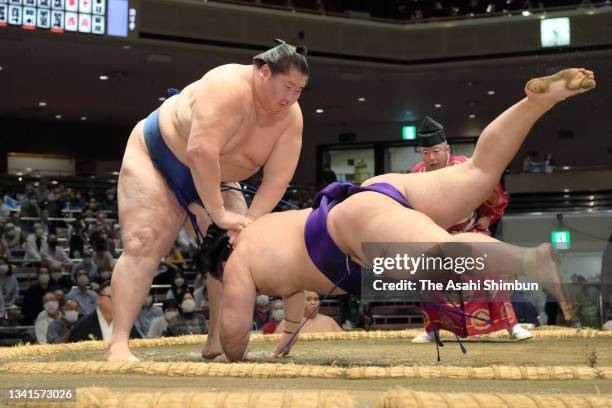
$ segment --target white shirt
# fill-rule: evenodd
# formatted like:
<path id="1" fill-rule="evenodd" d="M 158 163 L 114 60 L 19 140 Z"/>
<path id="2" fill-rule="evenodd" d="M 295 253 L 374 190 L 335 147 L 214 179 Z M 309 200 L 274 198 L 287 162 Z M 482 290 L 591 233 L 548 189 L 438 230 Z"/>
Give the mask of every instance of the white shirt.
<path id="1" fill-rule="evenodd" d="M 112 335 L 113 325 L 113 321 L 109 325 L 106 320 L 102 314 L 100 308 L 98 307 L 97 306 L 96 311 L 99 323 L 101 329 L 102 339 L 106 342 L 110 342 Z"/>
<path id="2" fill-rule="evenodd" d="M 47 344 L 47 330 L 49 325 L 54 319 L 49 316 L 46 310 L 42 310 L 37 317 L 35 321 L 35 331 L 37 342 L 40 344 Z"/>

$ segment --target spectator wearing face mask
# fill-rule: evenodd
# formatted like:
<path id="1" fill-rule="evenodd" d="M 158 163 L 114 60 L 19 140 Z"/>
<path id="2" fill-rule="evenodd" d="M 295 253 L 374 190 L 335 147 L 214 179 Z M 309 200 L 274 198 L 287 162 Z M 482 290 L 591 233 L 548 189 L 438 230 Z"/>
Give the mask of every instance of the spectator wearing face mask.
<path id="1" fill-rule="evenodd" d="M 53 235 L 48 235 L 47 241 L 48 249 L 41 251 L 42 261 L 43 264 L 51 267 L 60 266 L 64 269 L 69 269 L 73 267 L 73 263 L 63 249 L 58 247 L 57 236 Z"/>
<path id="2" fill-rule="evenodd" d="M 4 231 L 2 237 L 6 241 L 6 245 L 8 246 L 9 251 L 12 250 L 20 249 L 22 241 L 22 235 L 21 228 L 16 225 L 12 222 L 7 222 L 4 227 Z"/>
<path id="3" fill-rule="evenodd" d="M 5 307 L 9 307 L 14 305 L 16 300 L 19 293 L 19 285 L 17 280 L 13 273 L 13 267 L 10 263 L 6 257 L 0 257 L 0 291 L 2 294 L 4 299 Z"/>
<path id="4" fill-rule="evenodd" d="M 194 312 L 195 308 L 195 303 L 193 296 L 190 292 L 185 292 L 179 305 L 179 314 L 176 318 L 169 322 L 168 327 L 163 331 L 163 336 L 168 337 L 197 334 L 206 334 L 208 331 L 208 326 L 204 317 L 200 314 Z"/>
<path id="5" fill-rule="evenodd" d="M 271 334 L 275 333 L 277 326 L 283 321 L 284 317 L 284 305 L 282 300 L 276 300 L 272 303 L 271 310 L 272 308 L 271 315 L 272 319 L 263 326 L 263 334 Z"/>
<path id="6" fill-rule="evenodd" d="M 48 250 L 47 238 L 41 225 L 36 223 L 33 228 L 33 232 L 27 236 L 24 248 L 26 253 L 26 259 L 38 260 L 40 261 L 44 252 Z"/>
<path id="7" fill-rule="evenodd" d="M 150 326 L 146 338 L 154 338 L 161 337 L 166 330 L 170 324 L 175 324 L 179 317 L 179 313 L 178 302 L 174 299 L 164 299 L 162 307 L 163 311 L 163 315 L 153 319 Z"/>
<path id="8" fill-rule="evenodd" d="M 66 296 L 66 299 L 74 299 L 79 303 L 81 314 L 87 315 L 95 311 L 97 304 L 97 294 L 89 288 L 90 280 L 86 269 L 79 269 L 76 274 L 76 279 L 77 287 L 72 289 Z"/>
<path id="9" fill-rule="evenodd" d="M 47 330 L 47 344 L 67 343 L 70 331 L 79 318 L 79 306 L 78 302 L 72 299 L 67 299 L 63 307 L 61 317 L 50 323 Z"/>
<path id="10" fill-rule="evenodd" d="M 52 234 L 57 235 L 57 228 L 54 222 L 49 221 L 49 209 L 45 208 L 41 210 L 40 220 L 40 224 L 42 227 L 45 235 L 47 235 Z"/>
<path id="11" fill-rule="evenodd" d="M 91 279 L 99 279 L 99 270 L 97 265 L 93 261 L 93 251 L 89 248 L 85 248 L 82 255 L 83 257 L 81 262 L 76 262 L 72 268 L 71 278 L 75 280 L 76 271 L 80 269 L 86 269 Z"/>
<path id="12" fill-rule="evenodd" d="M 110 281 L 105 281 L 99 287 L 96 298 L 97 306 L 95 310 L 77 321 L 71 330 L 67 340 L 70 342 L 76 342 L 90 340 L 102 340 L 106 342 L 110 341 L 112 335 L 113 327 L 112 300 Z M 129 338 L 139 338 L 138 334 L 133 326 Z"/>
<path id="13" fill-rule="evenodd" d="M 69 292 L 72 288 L 73 284 L 73 280 L 70 277 L 70 275 L 64 273 L 61 267 L 57 266 L 49 267 L 50 275 L 51 275 L 50 286 L 55 289 L 60 288 L 65 293 Z"/>
<path id="14" fill-rule="evenodd" d="M 187 285 L 184 276 L 183 272 L 180 270 L 176 270 L 174 275 L 174 279 L 171 285 L 171 287 L 166 294 L 166 299 L 175 299 L 177 300 L 182 299 L 184 293 L 188 291 Z"/>
<path id="15" fill-rule="evenodd" d="M 142 338 L 146 338 L 150 327 L 153 320 L 159 317 L 163 316 L 163 310 L 158 306 L 153 304 L 153 297 L 151 293 L 149 293 L 140 311 L 134 326 Z"/>
<path id="16" fill-rule="evenodd" d="M 60 317 L 59 304 L 55 295 L 53 292 L 46 292 L 42 299 L 43 305 L 43 310 L 39 314 L 35 322 L 35 329 L 36 339 L 39 344 L 47 344 L 47 333 L 49 324 Z"/>
<path id="17" fill-rule="evenodd" d="M 50 290 L 50 276 L 49 269 L 44 266 L 39 266 L 38 271 L 37 282 L 30 285 L 24 294 L 22 312 L 24 316 L 22 323 L 25 325 L 32 325 L 43 308 L 42 300 L 45 293 Z"/>
<path id="18" fill-rule="evenodd" d="M 253 319 L 255 324 L 256 330 L 261 330 L 266 323 L 269 322 L 271 318 L 270 301 L 268 296 L 263 294 L 259 294 L 256 298 L 256 302 Z"/>
<path id="19" fill-rule="evenodd" d="M 196 304 L 196 311 L 203 313 L 206 316 L 208 316 L 209 305 L 208 300 L 207 286 L 203 285 L 194 290 L 193 294 L 194 300 Z"/>

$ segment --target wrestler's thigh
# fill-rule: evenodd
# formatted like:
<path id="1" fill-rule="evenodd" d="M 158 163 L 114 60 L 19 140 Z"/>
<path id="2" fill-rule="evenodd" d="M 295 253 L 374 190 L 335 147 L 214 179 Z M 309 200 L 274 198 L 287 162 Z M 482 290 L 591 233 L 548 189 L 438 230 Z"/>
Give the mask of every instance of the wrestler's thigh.
<path id="1" fill-rule="evenodd" d="M 347 250 L 364 261 L 374 256 L 382 256 L 383 254 L 373 253 L 369 250 L 365 251 L 364 243 L 378 243 L 373 247 L 378 251 L 386 251 L 401 248 L 403 252 L 416 255 L 428 250 L 435 243 L 448 241 L 452 236 L 441 228 L 428 216 L 417 211 L 398 206 L 394 203 L 387 206 L 373 204 L 369 207 L 361 205 L 360 210 L 352 214 L 332 213 L 333 216 L 339 215 L 344 218 L 335 222 L 334 234 L 338 237 L 333 237 L 337 242 L 347 246 Z M 379 197 L 369 197 L 370 202 L 377 201 Z M 380 245 L 380 243 L 391 244 L 390 246 Z"/>
<path id="2" fill-rule="evenodd" d="M 119 219 L 121 226 L 124 251 L 144 251 L 148 254 L 156 257 L 165 255 L 175 239 L 185 219 L 185 213 L 179 205 L 174 194 L 165 181 L 163 177 L 154 166 L 146 150 L 142 136 L 142 121 L 135 128 L 127 145 L 118 182 Z"/>

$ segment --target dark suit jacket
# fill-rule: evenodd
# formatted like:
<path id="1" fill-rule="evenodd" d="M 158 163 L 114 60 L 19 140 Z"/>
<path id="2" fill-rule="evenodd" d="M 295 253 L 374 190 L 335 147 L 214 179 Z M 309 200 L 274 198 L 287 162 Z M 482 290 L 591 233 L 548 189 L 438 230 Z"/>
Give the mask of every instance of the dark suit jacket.
<path id="1" fill-rule="evenodd" d="M 102 335 L 101 330 L 96 310 L 77 321 L 72 328 L 67 342 L 76 342 L 90 340 L 102 340 Z M 129 338 L 141 338 L 133 326 Z"/>

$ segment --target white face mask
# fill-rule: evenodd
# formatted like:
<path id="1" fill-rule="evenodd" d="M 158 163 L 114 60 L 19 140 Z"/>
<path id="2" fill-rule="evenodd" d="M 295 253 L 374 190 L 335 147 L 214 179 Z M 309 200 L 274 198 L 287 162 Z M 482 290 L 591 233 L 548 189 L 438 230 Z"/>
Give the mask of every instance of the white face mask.
<path id="1" fill-rule="evenodd" d="M 77 284 L 81 286 L 84 286 L 88 284 L 89 282 L 89 278 L 85 275 L 80 275 L 77 280 Z"/>
<path id="2" fill-rule="evenodd" d="M 63 274 L 62 272 L 53 272 L 51 275 L 53 279 L 53 280 L 57 281 L 57 280 L 61 279 L 61 278 Z"/>
<path id="3" fill-rule="evenodd" d="M 175 284 L 175 286 L 180 287 L 182 287 L 184 283 L 184 279 L 182 278 L 178 278 L 174 280 Z"/>
<path id="4" fill-rule="evenodd" d="M 59 304 L 57 301 L 53 300 L 54 301 L 50 301 L 44 304 L 44 308 L 47 313 L 52 314 L 50 313 L 55 313 L 58 309 L 59 308 Z"/>
<path id="5" fill-rule="evenodd" d="M 269 297 L 266 295 L 258 295 L 256 298 L 256 302 L 258 306 L 263 307 L 267 306 L 269 303 Z"/>
<path id="6" fill-rule="evenodd" d="M 45 284 L 49 283 L 50 279 L 50 276 L 47 274 L 43 274 L 45 275 L 39 275 L 39 281 L 41 284 Z"/>
<path id="7" fill-rule="evenodd" d="M 73 323 L 77 321 L 78 319 L 78 311 L 74 310 L 69 310 L 64 312 L 64 317 L 66 321 Z"/>
<path id="8" fill-rule="evenodd" d="M 4 275 L 8 272 L 9 268 L 9 266 L 7 265 L 0 265 L 0 275 Z"/>
<path id="9" fill-rule="evenodd" d="M 272 315 L 273 319 L 279 322 L 283 320 L 284 318 L 284 309 L 277 309 L 272 311 Z"/>
<path id="10" fill-rule="evenodd" d="M 178 311 L 167 311 L 164 313 L 166 320 L 172 320 L 178 316 Z"/>
<path id="11" fill-rule="evenodd" d="M 110 271 L 105 271 L 100 273 L 101 277 L 104 280 L 109 280 L 112 274 Z"/>
<path id="12" fill-rule="evenodd" d="M 183 312 L 186 313 L 190 313 L 194 311 L 195 307 L 195 301 L 192 299 L 186 299 L 182 302 L 181 307 Z"/>

